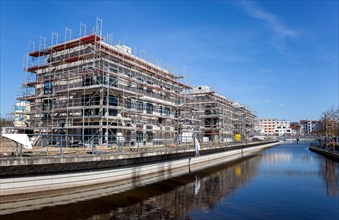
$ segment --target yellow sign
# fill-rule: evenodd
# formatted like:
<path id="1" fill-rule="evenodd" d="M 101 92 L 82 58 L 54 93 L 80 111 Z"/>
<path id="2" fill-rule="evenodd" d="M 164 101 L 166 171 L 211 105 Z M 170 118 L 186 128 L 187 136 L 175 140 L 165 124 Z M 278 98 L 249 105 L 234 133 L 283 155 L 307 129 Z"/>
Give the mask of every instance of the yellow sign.
<path id="1" fill-rule="evenodd" d="M 235 134 L 235 141 L 241 141 L 241 134 Z"/>

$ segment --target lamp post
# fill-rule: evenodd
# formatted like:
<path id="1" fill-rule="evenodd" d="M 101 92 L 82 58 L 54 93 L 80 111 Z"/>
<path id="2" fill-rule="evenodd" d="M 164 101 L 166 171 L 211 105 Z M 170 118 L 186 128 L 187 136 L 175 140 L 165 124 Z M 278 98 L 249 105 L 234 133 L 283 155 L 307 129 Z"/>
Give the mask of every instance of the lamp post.
<path id="1" fill-rule="evenodd" d="M 327 141 L 327 116 L 325 113 L 325 123 L 324 121 L 325 127 L 325 144 Z"/>

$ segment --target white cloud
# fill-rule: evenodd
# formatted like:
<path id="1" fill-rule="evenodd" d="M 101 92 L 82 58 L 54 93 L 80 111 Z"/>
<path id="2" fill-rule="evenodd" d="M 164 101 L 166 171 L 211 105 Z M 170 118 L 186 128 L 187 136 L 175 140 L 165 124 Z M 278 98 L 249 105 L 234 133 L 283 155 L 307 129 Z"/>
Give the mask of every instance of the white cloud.
<path id="1" fill-rule="evenodd" d="M 296 37 L 300 34 L 297 31 L 287 27 L 287 26 L 283 24 L 277 16 L 260 8 L 258 5 L 251 1 L 241 1 L 241 5 L 248 15 L 254 18 L 265 21 L 272 30 L 282 36 L 287 37 Z"/>

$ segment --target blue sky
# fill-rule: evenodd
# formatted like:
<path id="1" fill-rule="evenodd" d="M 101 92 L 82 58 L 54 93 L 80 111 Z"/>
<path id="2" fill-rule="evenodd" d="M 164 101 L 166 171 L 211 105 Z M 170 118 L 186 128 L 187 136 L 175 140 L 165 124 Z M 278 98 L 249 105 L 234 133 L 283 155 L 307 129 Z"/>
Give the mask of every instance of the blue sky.
<path id="1" fill-rule="evenodd" d="M 189 1 L 185 2 L 177 1 L 68 1 L 1 1 L 1 117 L 13 110 L 17 90 L 22 82 L 23 74 L 23 57 L 27 52 L 29 40 L 39 41 L 39 37 L 43 36 L 50 40 L 53 32 L 57 32 L 61 40 L 65 32 L 65 27 L 71 28 L 73 33 L 80 31 L 80 22 L 86 24 L 88 30 L 95 26 L 97 16 L 103 20 L 103 35 L 112 33 L 114 43 L 123 42 L 133 48 L 135 53 L 153 60 L 159 60 L 183 73 L 185 77 L 184 82 L 194 86 L 207 85 L 232 100 L 236 100 L 254 110 L 259 118 L 275 118 L 296 121 L 303 119 L 320 119 L 321 113 L 333 106 L 338 106 L 338 1 Z"/>

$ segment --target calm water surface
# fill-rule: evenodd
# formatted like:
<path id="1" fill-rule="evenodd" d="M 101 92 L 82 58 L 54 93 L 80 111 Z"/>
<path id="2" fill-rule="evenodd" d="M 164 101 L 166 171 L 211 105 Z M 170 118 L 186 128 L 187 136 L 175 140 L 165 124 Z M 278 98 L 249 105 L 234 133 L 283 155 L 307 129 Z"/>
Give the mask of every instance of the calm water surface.
<path id="1" fill-rule="evenodd" d="M 297 144 L 284 144 L 268 149 L 257 154 L 234 162 L 192 173 L 168 180 L 134 189 L 123 193 L 107 195 L 99 198 L 63 205 L 42 208 L 38 210 L 21 212 L 5 216 L 0 216 L 1 219 L 318 219 L 339 219 L 339 164 L 309 151 L 307 142 Z"/>

